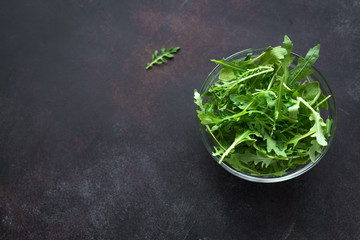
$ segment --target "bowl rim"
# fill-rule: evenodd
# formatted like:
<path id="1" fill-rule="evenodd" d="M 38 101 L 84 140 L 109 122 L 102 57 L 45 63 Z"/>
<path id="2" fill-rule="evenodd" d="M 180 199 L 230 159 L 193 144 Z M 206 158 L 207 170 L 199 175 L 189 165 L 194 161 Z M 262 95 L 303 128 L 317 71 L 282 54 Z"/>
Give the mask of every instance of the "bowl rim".
<path id="1" fill-rule="evenodd" d="M 221 162 L 219 165 L 232 174 L 238 177 L 252 182 L 263 183 L 272 183 L 281 182 L 292 179 L 301 175 L 305 173 L 315 166 L 319 161 L 323 158 L 330 147 L 335 135 L 337 123 L 337 111 L 336 100 L 331 88 L 329 84 L 324 76 L 314 65 L 310 67 L 318 74 L 325 84 L 326 89 L 329 91 L 332 97 L 334 110 L 332 117 L 333 123 L 332 121 L 331 134 L 329 138 L 327 138 L 328 142 L 327 146 L 323 147 L 321 153 L 317 155 L 314 161 L 315 162 L 309 161 L 301 168 L 294 172 L 284 176 L 264 175 L 262 176 L 252 175 L 248 173 L 238 171 L 228 165 L 224 162 Z M 219 161 L 218 157 L 212 155 L 212 151 L 210 144 L 206 144 L 207 140 L 205 135 L 206 133 L 203 126 L 200 121 L 198 117 L 196 117 L 199 130 L 203 143 L 213 159 L 218 163 Z M 264 51 L 268 48 L 249 48 L 237 52 L 232 54 L 224 59 L 225 61 L 229 61 L 229 59 L 235 58 L 242 54 L 249 53 L 257 51 Z M 200 89 L 200 94 L 204 93 L 205 90 L 209 84 L 209 80 L 216 71 L 223 67 L 217 64 L 213 69 L 207 76 Z M 291 52 L 292 55 L 298 58 L 301 57 L 298 53 Z"/>

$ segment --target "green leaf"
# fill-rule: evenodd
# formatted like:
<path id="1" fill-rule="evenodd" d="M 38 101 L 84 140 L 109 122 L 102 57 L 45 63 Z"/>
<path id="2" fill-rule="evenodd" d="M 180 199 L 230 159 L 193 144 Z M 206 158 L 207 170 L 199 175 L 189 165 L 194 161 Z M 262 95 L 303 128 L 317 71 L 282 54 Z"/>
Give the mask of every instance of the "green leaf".
<path id="1" fill-rule="evenodd" d="M 267 157 L 268 156 L 263 155 L 258 152 L 256 154 L 252 153 L 249 151 L 245 151 L 245 153 L 243 154 L 238 154 L 238 156 L 239 160 L 245 162 L 245 163 L 249 163 L 253 162 L 256 165 L 261 164 L 261 167 L 265 168 L 269 166 L 269 165 L 272 161 L 272 159 Z"/>
<path id="2" fill-rule="evenodd" d="M 180 47 L 173 47 L 171 48 L 170 49 L 169 47 L 168 52 L 173 53 L 175 53 L 180 50 Z"/>
<path id="3" fill-rule="evenodd" d="M 218 60 L 212 59 L 211 61 L 224 67 L 225 68 L 231 69 L 242 72 L 247 69 L 246 68 L 245 66 L 239 66 L 238 62 L 229 62 L 231 63 L 226 62 L 224 58 L 222 60 Z"/>
<path id="4" fill-rule="evenodd" d="M 248 164 L 241 160 L 244 159 L 242 155 L 244 154 L 237 153 L 233 153 L 228 157 L 223 160 L 227 162 L 231 165 L 231 166 L 239 171 L 244 171 L 255 174 L 259 174 L 260 173 L 250 167 Z"/>
<path id="5" fill-rule="evenodd" d="M 287 54 L 284 58 L 283 62 L 282 60 L 282 65 L 281 65 L 282 67 L 284 79 L 284 83 L 288 83 L 289 81 L 289 68 L 294 59 L 295 58 L 290 55 L 292 54 Z"/>
<path id="6" fill-rule="evenodd" d="M 167 63 L 166 57 L 167 58 L 172 58 L 174 57 L 173 53 L 175 53 L 180 50 L 180 47 L 174 47 L 170 48 L 167 50 L 165 50 L 165 47 L 162 47 L 161 49 L 161 53 L 159 56 L 157 50 L 155 50 L 153 55 L 152 56 L 152 61 L 149 63 L 147 63 L 146 70 L 150 68 L 155 64 L 160 64 Z"/>
<path id="7" fill-rule="evenodd" d="M 283 48 L 286 49 L 288 55 L 289 54 L 290 54 L 292 50 L 293 46 L 293 44 L 289 37 L 286 35 L 285 34 L 283 44 Z"/>
<path id="8" fill-rule="evenodd" d="M 247 141 L 255 141 L 255 139 L 253 139 L 249 136 L 255 134 L 249 130 L 246 131 L 240 134 L 237 134 L 234 140 L 234 141 L 228 149 L 224 152 L 219 161 L 220 164 L 223 160 L 229 153 L 232 150 L 239 144 L 242 142 Z"/>
<path id="9" fill-rule="evenodd" d="M 322 146 L 326 146 L 327 144 L 326 139 L 324 133 L 324 127 L 326 127 L 326 125 L 318 112 L 313 112 L 313 114 L 308 118 L 311 120 L 315 121 L 314 125 L 313 126 L 310 130 L 314 130 L 316 132 L 312 135 L 310 136 L 315 137 L 316 137 L 316 141 Z"/>
<path id="10" fill-rule="evenodd" d="M 314 130 L 316 132 L 312 135 L 310 136 L 315 137 L 316 137 L 316 141 L 317 141 L 319 145 L 324 146 L 328 145 L 327 144 L 326 139 L 324 135 L 324 127 L 326 127 L 326 125 L 318 112 L 315 111 L 305 100 L 300 97 L 297 97 L 297 99 L 301 101 L 306 107 L 310 109 L 312 113 L 309 117 L 309 119 L 315 122 L 313 126 L 310 129 L 310 131 Z"/>
<path id="11" fill-rule="evenodd" d="M 285 173 L 287 169 L 282 169 L 273 173 L 272 174 L 272 175 L 277 176 L 283 176 Z"/>
<path id="12" fill-rule="evenodd" d="M 308 133 L 304 134 L 300 135 L 302 134 L 298 134 L 293 137 L 288 143 L 289 144 L 293 144 L 294 146 L 295 147 L 301 139 L 303 139 L 307 137 L 308 137 L 316 132 L 315 130 L 310 130 Z"/>
<path id="13" fill-rule="evenodd" d="M 320 44 L 319 44 L 314 47 L 310 49 L 306 55 L 305 59 L 304 59 L 300 56 L 298 60 L 297 66 L 292 70 L 289 72 L 289 76 L 288 83 L 291 84 L 294 82 L 299 81 L 305 78 L 309 75 L 313 73 L 313 70 L 309 69 L 316 61 L 318 59 L 319 55 L 320 48 Z"/>
<path id="14" fill-rule="evenodd" d="M 300 102 L 298 99 L 295 104 L 292 106 L 288 108 L 289 113 L 289 117 L 293 119 L 297 119 L 298 111 L 298 110 L 300 106 Z"/>
<path id="15" fill-rule="evenodd" d="M 202 103 L 202 99 L 201 96 L 197 90 L 195 88 L 194 93 L 194 98 L 195 100 L 194 102 L 203 112 L 204 108 L 204 107 Z"/>
<path id="16" fill-rule="evenodd" d="M 275 93 L 271 91 L 265 91 L 264 95 L 265 93 L 265 96 L 267 105 L 269 108 L 273 108 L 275 105 L 277 101 L 277 97 Z"/>
<path id="17" fill-rule="evenodd" d="M 233 70 L 230 68 L 223 68 L 220 72 L 219 76 L 219 80 L 224 81 L 230 81 L 236 79 L 236 75 L 235 75 Z"/>
<path id="18" fill-rule="evenodd" d="M 323 94 L 319 94 L 321 95 L 319 96 L 317 106 L 316 104 L 315 108 L 318 107 L 322 107 L 327 110 L 328 110 L 328 102 L 326 100 L 330 97 L 332 96 L 330 95 L 325 97 Z"/>
<path id="19" fill-rule="evenodd" d="M 312 145 L 309 150 L 309 156 L 312 162 L 314 162 L 316 154 L 317 153 L 321 153 L 321 147 L 317 141 L 316 140 L 312 140 L 311 143 Z"/>
<path id="20" fill-rule="evenodd" d="M 269 135 L 265 134 L 264 137 L 265 140 L 266 138 L 267 146 L 267 152 L 270 153 L 273 151 L 278 155 L 283 157 L 287 157 L 286 153 L 285 153 L 284 149 L 280 149 L 278 141 L 275 140 L 270 137 Z"/>
<path id="21" fill-rule="evenodd" d="M 319 97 L 321 93 L 319 82 L 310 82 L 305 85 L 301 85 L 303 86 L 298 90 L 299 94 L 301 97 L 312 105 L 312 102 L 314 102 L 314 104 Z"/>
<path id="22" fill-rule="evenodd" d="M 275 103 L 274 117 L 273 130 L 277 129 L 276 128 L 276 122 L 279 116 L 280 112 L 281 105 L 282 101 L 281 100 L 283 92 L 283 84 L 286 78 L 286 77 L 284 74 L 281 78 L 278 89 L 276 102 Z"/>
<path id="23" fill-rule="evenodd" d="M 247 95 L 231 94 L 230 96 L 230 100 L 241 109 L 245 109 L 250 103 L 252 100 L 252 96 Z"/>
<path id="24" fill-rule="evenodd" d="M 331 134 L 331 126 L 333 122 L 333 120 L 328 118 L 326 121 L 326 135 L 328 138 Z"/>
<path id="25" fill-rule="evenodd" d="M 258 63 L 258 65 L 265 65 L 274 64 L 279 62 L 279 60 L 283 59 L 286 54 L 287 54 L 287 50 L 279 46 L 278 47 L 272 48 L 273 47 L 268 47 L 263 56 L 259 58 Z"/>
<path id="26" fill-rule="evenodd" d="M 214 150 L 216 150 L 211 154 L 214 156 L 221 156 L 223 154 L 225 150 L 224 149 L 220 147 L 214 146 Z"/>
<path id="27" fill-rule="evenodd" d="M 220 123 L 222 120 L 217 117 L 216 114 L 215 114 L 211 112 L 200 111 L 198 114 L 198 118 L 200 119 L 202 124 L 204 125 L 215 124 Z"/>

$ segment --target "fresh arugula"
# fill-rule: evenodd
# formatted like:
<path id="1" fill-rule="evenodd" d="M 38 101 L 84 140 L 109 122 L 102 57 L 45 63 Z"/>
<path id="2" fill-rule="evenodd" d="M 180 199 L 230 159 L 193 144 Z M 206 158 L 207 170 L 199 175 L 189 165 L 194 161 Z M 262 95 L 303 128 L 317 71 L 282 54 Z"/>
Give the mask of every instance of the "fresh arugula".
<path id="1" fill-rule="evenodd" d="M 146 70 L 150 68 L 155 64 L 158 64 L 167 63 L 166 57 L 167 58 L 173 58 L 174 56 L 173 54 L 180 50 L 180 47 L 174 47 L 170 48 L 167 50 L 166 51 L 164 45 L 161 49 L 159 56 L 158 53 L 159 53 L 156 49 L 153 55 L 152 53 L 152 60 L 149 64 L 148 62 L 147 65 Z"/>
<path id="2" fill-rule="evenodd" d="M 219 80 L 210 86 L 209 90 L 201 95 L 196 89 L 194 93 L 195 103 L 198 107 L 198 117 L 214 141 L 214 150 L 213 155 L 219 157 L 219 164 L 223 161 L 239 171 L 244 171 L 254 175 L 269 175 L 282 176 L 288 170 L 315 160 L 316 154 L 321 152 L 321 147 L 328 145 L 326 140 L 330 135 L 332 119 L 327 119 L 325 123 L 321 116 L 319 107 L 327 108 L 327 99 L 332 96 L 323 96 L 318 82 L 311 82 L 308 77 L 314 72 L 311 68 L 319 56 L 320 45 L 311 48 L 304 58 L 299 57 L 295 68 L 289 69 L 295 58 L 291 53 L 294 43 L 285 35 L 283 46 L 269 47 L 261 54 L 253 59 L 250 54 L 243 60 L 236 60 L 229 62 L 223 60 L 210 60 L 223 67 L 219 74 Z"/>

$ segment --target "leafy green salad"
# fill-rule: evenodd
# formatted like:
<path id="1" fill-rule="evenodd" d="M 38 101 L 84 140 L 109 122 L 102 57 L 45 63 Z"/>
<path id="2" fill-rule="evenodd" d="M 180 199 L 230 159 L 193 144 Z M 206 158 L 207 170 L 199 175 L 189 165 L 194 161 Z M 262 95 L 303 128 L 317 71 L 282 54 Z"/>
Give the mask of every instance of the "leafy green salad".
<path id="1" fill-rule="evenodd" d="M 320 153 L 323 146 L 327 145 L 327 139 L 330 135 L 332 120 L 328 118 L 325 123 L 320 114 L 320 107 L 327 109 L 327 99 L 332 96 L 323 96 L 318 81 L 310 81 L 309 77 L 313 72 L 311 67 L 319 57 L 320 44 L 311 48 L 304 58 L 300 57 L 295 62 L 292 53 L 293 44 L 289 38 L 285 35 L 283 46 L 269 47 L 259 55 L 254 57 L 249 53 L 245 59 L 228 62 L 224 60 L 211 60 L 223 67 L 216 82 L 209 86 L 209 90 L 201 95 L 196 89 L 194 93 L 195 103 L 198 107 L 197 111 L 199 120 L 213 140 L 214 146 L 213 156 L 217 156 L 220 163 L 224 161 L 238 171 L 244 171 L 254 175 L 268 175 L 283 176 L 288 169 L 294 169 L 298 166 L 315 160 L 316 153 Z"/>

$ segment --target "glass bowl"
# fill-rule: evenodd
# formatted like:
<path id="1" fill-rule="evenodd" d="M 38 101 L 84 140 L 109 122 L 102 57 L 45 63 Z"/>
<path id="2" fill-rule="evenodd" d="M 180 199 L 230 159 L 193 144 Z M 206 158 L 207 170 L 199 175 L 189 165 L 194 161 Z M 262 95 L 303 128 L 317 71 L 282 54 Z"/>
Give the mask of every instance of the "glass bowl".
<path id="1" fill-rule="evenodd" d="M 322 92 L 325 96 L 329 95 L 333 96 L 327 100 L 328 104 L 328 110 L 321 108 L 321 116 L 324 120 L 329 116 L 333 121 L 330 132 L 330 136 L 327 140 L 327 146 L 323 147 L 321 153 L 316 155 L 314 162 L 310 161 L 303 165 L 300 165 L 296 168 L 287 170 L 283 176 L 266 175 L 262 176 L 255 175 L 242 171 L 238 171 L 225 162 L 218 164 L 229 172 L 236 176 L 249 181 L 263 183 L 271 183 L 285 181 L 296 177 L 306 172 L 316 165 L 324 156 L 328 150 L 333 140 L 337 123 L 337 112 L 335 99 L 332 91 L 324 76 L 314 67 L 310 67 L 315 72 L 308 77 L 312 81 L 318 81 Z M 200 134 L 203 142 L 206 148 L 215 161 L 219 163 L 219 158 L 211 154 L 214 152 L 212 139 L 210 135 L 206 132 L 206 128 L 201 124 L 199 119 L 197 117 Z M 226 58 L 225 61 L 229 62 L 235 60 L 243 60 L 250 52 L 253 57 L 259 56 L 267 48 L 259 48 L 257 49 L 247 49 L 236 53 Z M 223 67 L 218 65 L 209 73 L 200 90 L 200 95 L 208 91 L 210 85 L 217 81 L 220 72 Z M 290 69 L 294 68 L 296 65 L 299 57 L 296 53 L 292 53 L 293 57 L 295 57 L 294 62 L 291 64 Z"/>

